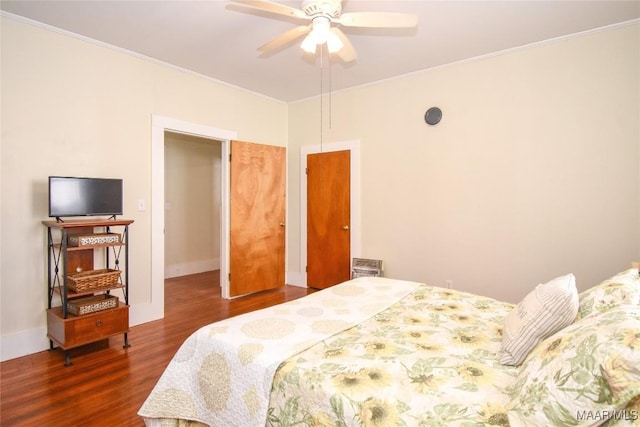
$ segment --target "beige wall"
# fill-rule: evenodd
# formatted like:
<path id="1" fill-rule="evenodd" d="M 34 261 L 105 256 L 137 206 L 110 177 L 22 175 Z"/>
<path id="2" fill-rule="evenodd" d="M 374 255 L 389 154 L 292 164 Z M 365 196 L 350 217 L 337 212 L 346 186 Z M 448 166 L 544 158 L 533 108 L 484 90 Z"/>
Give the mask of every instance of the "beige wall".
<path id="1" fill-rule="evenodd" d="M 324 142 L 361 140 L 361 186 L 362 256 L 384 260 L 387 276 L 444 286 L 446 280 L 453 280 L 453 287 L 516 302 L 536 284 L 573 271 L 582 290 L 627 267 L 640 256 L 639 105 L 639 28 L 637 24 L 519 49 L 483 59 L 454 64 L 401 78 L 331 95 L 331 129 L 324 123 Z M 319 100 L 312 99 L 289 105 L 289 271 L 304 271 L 304 261 L 299 259 L 299 147 L 319 143 Z M 441 123 L 430 128 L 422 118 L 430 106 L 438 106 L 444 111 Z"/>
<path id="2" fill-rule="evenodd" d="M 283 103 L 163 65 L 31 25 L 3 16 L 1 23 L 2 144 L 1 149 L 1 217 L 0 326 L 2 360 L 48 347 L 44 309 L 47 305 L 46 286 L 46 248 L 45 229 L 41 221 L 47 219 L 47 176 L 56 174 L 123 178 L 124 182 L 124 217 L 136 220 L 131 229 L 130 302 L 134 311 L 149 302 L 151 290 L 151 124 L 152 114 L 237 132 L 239 139 L 277 145 L 287 145 L 287 105 Z M 137 211 L 137 202 L 145 199 L 147 210 Z"/>
<path id="3" fill-rule="evenodd" d="M 384 259 L 387 275 L 441 285 L 450 278 L 454 287 L 516 301 L 536 283 L 572 270 L 582 289 L 626 267 L 632 259 L 640 259 L 639 34 L 638 24 L 517 50 L 481 60 L 456 64 L 332 95 L 332 129 L 323 129 L 324 142 L 360 140 L 361 162 L 362 256 Z M 287 265 L 289 277 L 299 276 L 304 266 L 300 259 L 299 192 L 299 147 L 319 143 L 319 99 L 288 105 L 194 75 L 2 16 L 1 31 L 2 137 L 0 149 L 0 332 L 2 360 L 45 348 L 46 264 L 45 231 L 40 222 L 47 217 L 47 176 L 57 174 L 124 178 L 125 216 L 131 218 L 131 310 L 149 303 L 151 290 L 151 116 L 157 115 L 237 132 L 238 139 L 288 147 L 288 216 Z M 421 119 L 426 109 L 436 104 L 444 110 L 443 122 L 433 128 Z M 136 210 L 139 199 L 146 200 L 146 211 Z"/>
<path id="4" fill-rule="evenodd" d="M 165 132 L 165 277 L 168 278 L 220 269 L 221 190 L 222 186 L 221 171 L 221 142 L 177 133 Z"/>

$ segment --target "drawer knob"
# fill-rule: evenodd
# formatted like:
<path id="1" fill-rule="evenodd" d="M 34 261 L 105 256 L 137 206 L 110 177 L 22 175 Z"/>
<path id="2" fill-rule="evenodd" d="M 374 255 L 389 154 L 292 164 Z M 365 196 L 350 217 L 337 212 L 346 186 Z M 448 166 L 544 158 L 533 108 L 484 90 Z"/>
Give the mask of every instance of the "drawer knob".
<path id="1" fill-rule="evenodd" d="M 102 326 L 102 322 L 103 323 L 101 319 L 97 319 L 96 322 L 96 326 Z"/>

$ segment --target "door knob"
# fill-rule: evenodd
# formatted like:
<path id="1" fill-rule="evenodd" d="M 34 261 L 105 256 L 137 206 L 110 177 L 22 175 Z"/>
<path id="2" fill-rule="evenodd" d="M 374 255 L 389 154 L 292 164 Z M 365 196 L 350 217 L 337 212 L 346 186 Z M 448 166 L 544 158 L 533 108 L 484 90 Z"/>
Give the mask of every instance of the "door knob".
<path id="1" fill-rule="evenodd" d="M 349 230 L 349 226 L 347 225 L 345 225 L 342 227 L 344 231 Z"/>
<path id="2" fill-rule="evenodd" d="M 285 227 L 285 223 L 283 222 L 282 221 L 279 225 L 282 227 Z"/>

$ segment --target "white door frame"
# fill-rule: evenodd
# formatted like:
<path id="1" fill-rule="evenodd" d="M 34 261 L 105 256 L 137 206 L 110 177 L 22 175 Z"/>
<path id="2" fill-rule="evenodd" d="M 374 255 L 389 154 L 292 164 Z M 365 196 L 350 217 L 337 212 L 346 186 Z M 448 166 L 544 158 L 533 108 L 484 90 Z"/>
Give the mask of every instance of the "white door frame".
<path id="1" fill-rule="evenodd" d="M 220 258 L 220 283 L 223 298 L 229 298 L 228 268 L 229 258 L 229 190 L 230 186 L 229 171 L 229 149 L 231 140 L 237 139 L 237 132 L 216 128 L 157 115 L 152 115 L 151 180 L 151 305 L 154 319 L 164 318 L 164 269 L 165 265 L 164 248 L 164 211 L 165 207 L 164 186 L 165 165 L 164 152 L 164 141 L 165 131 L 186 134 L 209 139 L 213 139 L 221 143 L 221 176 L 222 187 L 221 191 L 222 203 L 220 227 L 221 227 L 220 238 L 221 249 Z"/>
<path id="2" fill-rule="evenodd" d="M 300 201 L 300 268 L 303 285 L 307 287 L 307 274 L 306 270 L 307 260 L 307 177 L 306 173 L 307 161 L 307 155 L 330 152 L 350 150 L 350 246 L 351 258 L 360 257 L 361 251 L 361 211 L 360 188 L 360 140 L 347 141 L 305 146 L 300 147 L 300 171 L 301 176 Z"/>

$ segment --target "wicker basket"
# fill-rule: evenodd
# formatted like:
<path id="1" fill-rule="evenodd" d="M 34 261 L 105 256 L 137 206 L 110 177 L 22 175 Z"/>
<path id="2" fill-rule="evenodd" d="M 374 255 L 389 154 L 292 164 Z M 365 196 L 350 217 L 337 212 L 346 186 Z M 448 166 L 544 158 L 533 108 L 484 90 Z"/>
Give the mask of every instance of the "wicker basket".
<path id="1" fill-rule="evenodd" d="M 70 300 L 67 304 L 67 309 L 69 313 L 77 316 L 84 315 L 100 311 L 118 307 L 119 298 L 108 294 L 101 294 L 88 297 Z"/>
<path id="2" fill-rule="evenodd" d="M 73 247 L 94 246 L 102 246 L 115 245 L 121 243 L 121 237 L 119 234 L 111 233 L 96 233 L 98 234 L 76 235 L 69 236 L 68 241 L 68 245 Z"/>
<path id="3" fill-rule="evenodd" d="M 96 289 L 111 288 L 117 286 L 119 282 L 120 270 L 108 269 L 102 269 L 98 270 L 93 270 L 69 274 L 67 278 L 68 288 L 76 292 L 88 292 L 98 290 Z"/>

